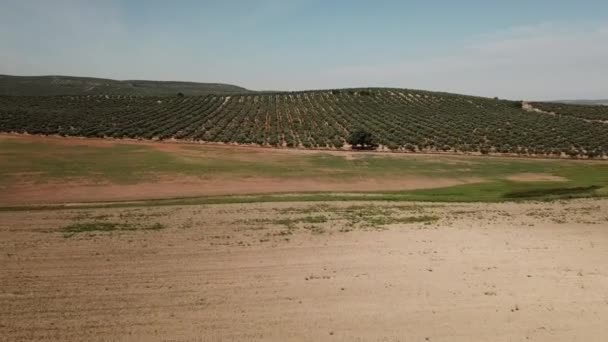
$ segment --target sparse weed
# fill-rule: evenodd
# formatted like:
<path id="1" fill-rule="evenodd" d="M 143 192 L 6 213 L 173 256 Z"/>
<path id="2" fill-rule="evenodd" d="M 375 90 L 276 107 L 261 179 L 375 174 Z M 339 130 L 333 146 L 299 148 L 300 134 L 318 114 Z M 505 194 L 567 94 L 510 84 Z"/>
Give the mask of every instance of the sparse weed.
<path id="1" fill-rule="evenodd" d="M 60 229 L 64 233 L 64 237 L 68 238 L 80 233 L 106 232 L 119 231 L 153 230 L 160 230 L 166 227 L 158 222 L 150 225 L 139 225 L 128 223 L 105 222 L 101 221 L 90 221 L 88 222 L 80 222 L 71 224 Z"/>

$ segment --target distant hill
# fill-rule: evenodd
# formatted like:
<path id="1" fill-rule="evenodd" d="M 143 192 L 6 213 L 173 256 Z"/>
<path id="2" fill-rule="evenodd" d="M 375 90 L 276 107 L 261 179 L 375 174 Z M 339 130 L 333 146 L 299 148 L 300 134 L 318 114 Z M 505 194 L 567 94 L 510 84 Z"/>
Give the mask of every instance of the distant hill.
<path id="1" fill-rule="evenodd" d="M 186 95 L 226 94 L 249 93 L 247 89 L 234 85 L 214 83 L 181 82 L 167 81 L 131 80 L 122 81 L 109 79 L 82 77 L 60 76 L 20 76 L 0 75 L 0 95 L 27 96 L 77 95 L 131 95 L 154 96 L 171 96 L 181 92 Z"/>
<path id="2" fill-rule="evenodd" d="M 608 105 L 608 99 L 590 100 L 580 99 L 582 100 L 559 100 L 553 101 L 551 102 L 558 103 L 574 104 L 589 105 Z"/>

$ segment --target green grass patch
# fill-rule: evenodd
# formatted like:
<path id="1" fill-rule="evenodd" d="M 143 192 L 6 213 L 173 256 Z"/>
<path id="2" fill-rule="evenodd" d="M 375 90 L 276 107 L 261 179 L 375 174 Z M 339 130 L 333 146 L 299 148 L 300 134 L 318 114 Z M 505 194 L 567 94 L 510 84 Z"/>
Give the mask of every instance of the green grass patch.
<path id="1" fill-rule="evenodd" d="M 238 196 L 210 196 L 133 201 L 117 202 L 99 202 L 90 204 L 68 205 L 59 204 L 55 205 L 10 206 L 0 207 L 0 211 L 60 210 L 79 209 L 122 208 L 133 208 L 167 206 L 262 203 L 303 202 L 375 202 L 495 202 L 537 200 L 554 200 L 590 197 L 598 198 L 603 197 L 608 197 L 608 188 L 604 187 L 589 191 L 582 191 L 576 194 L 537 193 L 541 196 L 509 197 L 509 193 L 520 191 L 530 191 L 547 189 L 547 184 L 536 185 L 532 184 L 508 186 L 501 182 L 492 183 L 472 184 L 441 188 L 399 192 L 347 193 L 296 193 L 289 196 L 282 194 L 269 194 Z"/>
<path id="2" fill-rule="evenodd" d="M 25 141 L 0 137 L 0 158 L 3 166 L 0 170 L 0 184 L 10 184 L 18 180 L 39 183 L 51 181 L 62 181 L 81 180 L 89 182 L 111 182 L 119 184 L 129 184 L 144 181 L 152 181 L 159 176 L 173 177 L 192 176 L 208 178 L 219 177 L 236 177 L 240 178 L 263 177 L 286 179 L 304 177 L 342 181 L 357 179 L 393 177 L 398 178 L 422 176 L 427 177 L 454 178 L 477 177 L 496 182 L 516 173 L 541 173 L 561 176 L 571 181 L 608 185 L 608 163 L 598 161 L 594 163 L 564 160 L 531 160 L 487 157 L 392 155 L 355 153 L 353 157 L 326 153 L 296 154 L 267 152 L 233 149 L 228 154 L 209 146 L 183 145 L 171 151 L 160 150 L 150 146 L 134 143 L 123 143 L 104 146 L 76 145 L 66 145 L 54 142 Z"/>
<path id="3" fill-rule="evenodd" d="M 435 216 L 425 215 L 423 216 L 400 217 L 386 216 L 379 216 L 365 217 L 364 222 L 372 226 L 381 226 L 395 224 L 402 224 L 425 223 L 431 223 L 439 220 L 439 217 Z"/>
<path id="4" fill-rule="evenodd" d="M 327 217 L 322 215 L 309 215 L 311 216 L 307 216 L 295 219 L 292 220 L 293 223 L 308 223 L 312 224 L 317 223 L 324 223 L 328 221 Z"/>
<path id="5" fill-rule="evenodd" d="M 82 181 L 87 182 L 108 182 L 116 184 L 135 184 L 139 182 L 152 182 L 160 176 L 176 179 L 185 175 L 220 180 L 232 178 L 245 179 L 254 178 L 328 180 L 347 183 L 356 180 L 400 180 L 417 177 L 450 179 L 479 178 L 479 183 L 420 190 L 334 193 L 321 192 L 283 194 L 269 194 L 162 199 L 120 203 L 100 203 L 92 205 L 72 206 L 68 208 L 139 207 L 149 206 L 309 201 L 390 201 L 491 202 L 525 200 L 546 200 L 567 198 L 608 196 L 608 163 L 602 161 L 538 160 L 490 157 L 432 156 L 356 153 L 350 158 L 340 155 L 325 153 L 295 154 L 233 149 L 227 153 L 210 146 L 184 145 L 170 152 L 135 143 L 114 144 L 105 147 L 78 145 L 69 146 L 53 142 L 34 142 L 0 137 L 0 191 L 20 182 L 32 183 Z M 507 177 L 522 173 L 536 173 L 563 177 L 564 182 L 524 182 L 508 181 Z M 0 208 L 4 210 L 59 209 L 65 207 L 59 205 Z"/>
<path id="6" fill-rule="evenodd" d="M 315 234 L 320 234 L 328 231 L 349 232 L 355 230 L 386 229 L 388 225 L 422 223 L 427 225 L 440 220 L 437 216 L 426 214 L 425 210 L 431 207 L 426 206 L 385 204 L 381 206 L 373 204 L 367 204 L 344 206 L 335 206 L 327 204 L 311 204 L 311 205 L 294 208 L 275 209 L 281 217 L 273 219 L 260 219 L 240 220 L 233 222 L 247 229 L 272 229 L 275 225 L 284 229 L 276 233 L 269 232 L 268 235 L 275 236 L 291 235 L 299 229 Z M 296 216 L 314 211 L 318 215 Z"/>
<path id="7" fill-rule="evenodd" d="M 297 224 L 303 223 L 308 224 L 324 223 L 328 222 L 328 218 L 323 215 L 310 215 L 304 217 L 271 219 L 264 219 L 242 220 L 236 221 L 236 223 L 247 224 L 262 225 L 267 224 L 284 226 L 286 228 L 291 229 L 295 228 Z"/>
<path id="8" fill-rule="evenodd" d="M 565 196 L 573 196 L 590 195 L 602 187 L 598 186 L 588 186 L 584 187 L 567 187 L 559 188 L 537 189 L 519 191 L 515 191 L 509 192 L 503 195 L 503 197 L 508 198 L 539 198 L 558 197 L 562 198 Z"/>
<path id="9" fill-rule="evenodd" d="M 165 228 L 165 226 L 159 223 L 149 224 L 151 225 L 139 225 L 128 223 L 121 223 L 97 221 L 90 221 L 88 222 L 80 222 L 71 224 L 64 227 L 60 230 L 64 233 L 64 237 L 71 237 L 77 234 L 82 233 L 104 232 L 121 231 L 152 230 L 160 230 Z"/>
<path id="10" fill-rule="evenodd" d="M 548 182 L 523 183 L 506 181 L 498 181 L 496 182 L 462 185 L 436 189 L 426 189 L 403 193 L 403 198 L 413 201 L 462 202 L 494 202 L 509 201 L 532 200 L 549 200 L 566 199 L 584 197 L 599 197 L 603 196 L 600 192 L 596 191 L 602 187 L 597 185 L 581 186 L 576 186 L 577 182 L 558 183 Z"/>

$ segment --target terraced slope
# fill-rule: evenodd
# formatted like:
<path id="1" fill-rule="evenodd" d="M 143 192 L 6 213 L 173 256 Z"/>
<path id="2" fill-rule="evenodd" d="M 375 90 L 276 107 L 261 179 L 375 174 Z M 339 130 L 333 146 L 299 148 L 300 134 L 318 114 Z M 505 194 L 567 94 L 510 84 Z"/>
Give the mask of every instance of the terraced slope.
<path id="1" fill-rule="evenodd" d="M 23 96 L 46 96 L 69 95 L 119 95 L 172 96 L 181 92 L 186 95 L 203 95 L 211 93 L 224 94 L 249 92 L 247 89 L 233 85 L 214 83 L 176 82 L 140 80 L 131 80 L 123 81 L 97 78 L 62 76 L 20 76 L 0 75 L 0 95 Z"/>
<path id="2" fill-rule="evenodd" d="M 600 157 L 608 155 L 608 126 L 571 116 L 524 111 L 520 102 L 404 89 L 356 89 L 278 93 L 227 95 L 211 95 L 196 97 L 147 97 L 123 96 L 0 97 L 0 131 L 39 134 L 56 134 L 72 136 L 158 139 L 171 139 L 312 148 L 345 148 L 345 138 L 354 128 L 363 128 L 371 132 L 381 147 L 399 151 L 447 151 L 488 153 L 495 152 L 528 155 L 577 156 Z"/>

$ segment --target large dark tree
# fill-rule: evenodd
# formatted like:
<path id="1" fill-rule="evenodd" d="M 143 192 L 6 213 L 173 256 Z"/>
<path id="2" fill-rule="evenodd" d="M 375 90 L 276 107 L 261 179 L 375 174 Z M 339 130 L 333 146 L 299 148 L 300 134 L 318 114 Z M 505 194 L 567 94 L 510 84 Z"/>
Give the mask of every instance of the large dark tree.
<path id="1" fill-rule="evenodd" d="M 353 149 L 373 149 L 378 145 L 374 141 L 373 137 L 371 133 L 365 130 L 361 129 L 357 129 L 352 131 L 348 137 L 347 142 L 351 145 Z"/>

